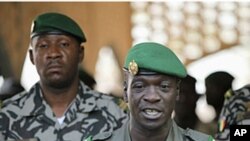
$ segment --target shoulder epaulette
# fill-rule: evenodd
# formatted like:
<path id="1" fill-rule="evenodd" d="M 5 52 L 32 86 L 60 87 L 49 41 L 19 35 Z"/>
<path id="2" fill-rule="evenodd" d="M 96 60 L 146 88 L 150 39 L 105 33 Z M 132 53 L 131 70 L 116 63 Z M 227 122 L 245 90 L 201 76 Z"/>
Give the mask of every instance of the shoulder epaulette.
<path id="1" fill-rule="evenodd" d="M 203 133 L 190 129 L 186 129 L 186 132 L 184 134 L 190 138 L 194 141 L 206 141 L 204 140 L 210 141 L 214 141 L 213 138 L 213 137 Z"/>

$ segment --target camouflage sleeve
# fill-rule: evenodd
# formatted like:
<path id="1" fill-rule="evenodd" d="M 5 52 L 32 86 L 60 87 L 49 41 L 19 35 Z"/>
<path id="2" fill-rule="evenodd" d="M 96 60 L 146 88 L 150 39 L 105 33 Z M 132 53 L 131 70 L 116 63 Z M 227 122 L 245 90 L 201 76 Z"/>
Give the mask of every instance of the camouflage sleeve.
<path id="1" fill-rule="evenodd" d="M 115 130 L 121 127 L 128 119 L 128 114 L 126 108 L 120 106 L 123 105 L 124 107 L 122 100 L 116 97 L 110 96 L 104 94 L 103 93 L 102 98 L 105 101 L 98 102 L 98 106 L 109 115 L 107 115 L 113 122 L 114 126 L 114 130 Z"/>
<path id="2" fill-rule="evenodd" d="M 218 129 L 219 129 L 215 136 L 216 140 L 230 140 L 230 125 L 237 124 L 239 124 L 239 121 L 245 119 L 243 118 L 247 118 L 247 116 L 246 112 L 248 108 L 247 103 L 249 102 L 250 104 L 250 85 L 247 85 L 235 91 L 230 90 L 226 92 L 224 104 L 219 117 L 218 124 Z"/>

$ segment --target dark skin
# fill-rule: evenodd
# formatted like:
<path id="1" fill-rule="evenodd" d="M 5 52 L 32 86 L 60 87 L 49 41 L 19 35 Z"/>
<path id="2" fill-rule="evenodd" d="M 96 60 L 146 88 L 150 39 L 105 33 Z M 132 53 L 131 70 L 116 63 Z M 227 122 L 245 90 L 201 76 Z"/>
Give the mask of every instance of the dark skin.
<path id="1" fill-rule="evenodd" d="M 179 84 L 179 80 L 175 77 L 167 75 L 160 74 L 146 75 L 138 75 L 134 76 L 125 71 L 125 90 L 124 99 L 128 104 L 130 111 L 130 135 L 132 141 L 145 141 L 143 140 L 152 141 L 165 141 L 171 128 L 171 115 L 174 108 L 175 102 L 178 92 Z"/>
<path id="2" fill-rule="evenodd" d="M 78 67 L 79 63 L 83 60 L 84 53 L 84 49 L 74 37 L 67 35 L 51 35 L 45 34 L 47 35 L 40 35 L 33 38 L 31 42 L 32 49 L 29 50 L 30 59 L 32 63 L 36 66 L 37 71 L 40 77 L 40 84 L 44 98 L 51 107 L 56 117 L 61 117 L 65 112 L 70 104 L 76 96 L 78 91 L 79 78 L 78 75 Z"/>

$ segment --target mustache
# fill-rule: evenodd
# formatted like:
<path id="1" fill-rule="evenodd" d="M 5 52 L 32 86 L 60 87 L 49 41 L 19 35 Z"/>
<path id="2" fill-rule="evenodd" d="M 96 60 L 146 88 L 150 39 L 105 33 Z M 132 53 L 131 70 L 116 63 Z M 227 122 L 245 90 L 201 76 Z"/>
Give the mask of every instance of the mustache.
<path id="1" fill-rule="evenodd" d="M 164 107 L 160 104 L 155 104 L 143 103 L 139 105 L 138 104 L 138 108 L 142 110 L 147 109 L 154 109 L 158 111 L 164 111 L 165 107 Z"/>
<path id="2" fill-rule="evenodd" d="M 56 66 L 62 66 L 62 62 L 58 59 L 50 59 L 46 64 L 47 67 Z"/>

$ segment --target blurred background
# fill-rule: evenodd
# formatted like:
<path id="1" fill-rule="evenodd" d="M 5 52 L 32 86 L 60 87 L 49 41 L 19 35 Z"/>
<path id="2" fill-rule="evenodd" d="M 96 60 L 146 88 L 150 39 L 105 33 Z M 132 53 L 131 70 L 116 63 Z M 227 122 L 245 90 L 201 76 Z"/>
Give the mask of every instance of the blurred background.
<path id="1" fill-rule="evenodd" d="M 76 20 L 83 30 L 87 38 L 85 45 L 85 58 L 81 65 L 96 81 L 95 89 L 110 94 L 118 96 L 122 96 L 123 84 L 122 66 L 127 52 L 132 45 L 144 41 L 155 41 L 166 45 L 174 51 L 186 66 L 189 74 L 197 79 L 196 90 L 200 95 L 204 95 L 205 91 L 204 78 L 213 72 L 218 71 L 227 71 L 235 77 L 233 84 L 233 89 L 237 89 L 245 85 L 250 82 L 250 2 L 217 1 L 209 2 L 198 2 L 186 1 L 180 2 L 175 2 L 48 2 L 0 2 L 0 88 L 6 78 L 13 78 L 20 83 L 27 90 L 38 80 L 38 76 L 34 67 L 30 62 L 26 52 L 29 46 L 30 31 L 32 20 L 35 16 L 44 12 L 60 12 L 65 14 Z M 213 117 L 211 107 L 207 106 L 205 101 L 200 100 L 198 107 L 201 109 L 199 114 L 202 121 L 209 122 Z"/>

